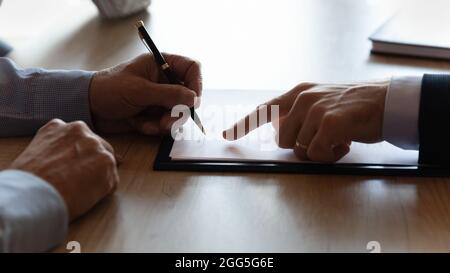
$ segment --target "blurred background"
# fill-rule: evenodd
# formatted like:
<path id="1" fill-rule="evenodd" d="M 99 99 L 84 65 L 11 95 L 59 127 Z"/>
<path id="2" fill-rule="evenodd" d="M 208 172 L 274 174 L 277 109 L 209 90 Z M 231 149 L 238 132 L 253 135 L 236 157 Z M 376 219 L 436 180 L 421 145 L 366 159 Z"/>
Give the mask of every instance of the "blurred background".
<path id="1" fill-rule="evenodd" d="M 303 81 L 338 82 L 384 78 L 393 75 L 421 74 L 425 72 L 445 72 L 450 70 L 449 62 L 393 56 L 371 55 L 369 36 L 388 19 L 400 10 L 413 6 L 443 2 L 438 0 L 417 1 L 403 0 L 235 0 L 219 1 L 197 0 L 154 0 L 147 11 L 122 20 L 111 20 L 101 19 L 95 6 L 88 0 L 4 0 L 0 10 L 0 38 L 14 47 L 10 57 L 23 66 L 40 66 L 51 68 L 98 70 L 115 64 L 147 51 L 138 38 L 133 24 L 138 18 L 145 21 L 155 42 L 162 51 L 186 55 L 200 60 L 203 66 L 205 88 L 222 89 L 266 89 L 285 90 Z"/>

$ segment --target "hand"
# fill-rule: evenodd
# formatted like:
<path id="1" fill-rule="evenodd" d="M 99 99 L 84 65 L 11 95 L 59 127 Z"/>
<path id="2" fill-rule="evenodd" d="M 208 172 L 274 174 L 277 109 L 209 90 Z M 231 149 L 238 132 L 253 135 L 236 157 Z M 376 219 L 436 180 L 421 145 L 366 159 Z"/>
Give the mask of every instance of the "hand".
<path id="1" fill-rule="evenodd" d="M 350 145 L 352 141 L 368 143 L 374 143 L 382 140 L 382 127 L 386 92 L 388 87 L 388 82 L 339 85 L 330 85 L 307 83 L 300 84 L 292 90 L 262 105 L 237 123 L 231 128 L 223 132 L 224 138 L 228 136 L 228 140 L 234 140 L 242 137 L 263 124 L 249 129 L 250 120 L 255 120 L 259 112 L 271 114 L 270 106 L 279 105 L 279 118 L 273 121 L 270 115 L 267 120 L 279 128 L 277 139 L 279 147 L 293 149 L 299 159 L 326 162 L 335 162 L 347 154 L 350 150 Z M 237 128 L 245 128 L 244 132 L 239 136 Z"/>
<path id="2" fill-rule="evenodd" d="M 82 122 L 65 123 L 55 118 L 40 129 L 30 144 L 20 156 L 11 164 L 10 168 L 30 172 L 50 183 L 62 196 L 67 206 L 70 219 L 74 219 L 82 215 L 95 205 L 100 200 L 114 191 L 119 181 L 113 149 L 107 142 L 90 131 L 87 125 Z"/>
<path id="3" fill-rule="evenodd" d="M 165 80 L 154 60 L 152 55 L 144 54 L 130 61 L 118 65 L 118 66 L 97 72 L 93 77 L 90 88 L 90 102 L 95 128 L 99 131 L 105 133 L 118 133 L 136 131 L 149 135 L 165 134 L 170 132 L 171 126 L 178 119 L 171 117 L 170 111 L 173 106 L 180 104 L 190 107 L 194 106 L 196 97 L 201 96 L 202 82 L 199 63 L 188 58 L 176 55 L 163 54 L 168 63 L 180 79 L 185 82 L 185 86 L 164 84 Z"/>

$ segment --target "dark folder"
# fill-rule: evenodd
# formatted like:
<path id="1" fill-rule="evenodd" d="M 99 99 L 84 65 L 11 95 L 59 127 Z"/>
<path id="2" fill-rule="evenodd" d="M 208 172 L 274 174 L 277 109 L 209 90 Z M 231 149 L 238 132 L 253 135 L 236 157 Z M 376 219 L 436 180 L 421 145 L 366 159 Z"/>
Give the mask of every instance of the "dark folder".
<path id="1" fill-rule="evenodd" d="M 226 162 L 222 161 L 206 160 L 172 160 L 170 154 L 174 141 L 170 136 L 163 138 L 153 166 L 154 170 L 161 171 L 183 171 L 206 172 L 251 172 L 274 173 L 322 174 L 327 175 L 363 175 L 386 176 L 415 176 L 438 177 L 450 177 L 450 168 L 437 166 L 402 165 L 388 164 L 330 164 L 300 163 L 279 163 L 259 161 Z"/>

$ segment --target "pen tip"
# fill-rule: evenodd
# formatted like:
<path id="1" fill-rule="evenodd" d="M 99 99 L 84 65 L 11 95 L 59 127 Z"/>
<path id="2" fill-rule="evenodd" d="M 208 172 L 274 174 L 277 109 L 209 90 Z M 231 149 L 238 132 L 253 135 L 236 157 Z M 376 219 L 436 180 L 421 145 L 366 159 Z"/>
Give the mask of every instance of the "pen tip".
<path id="1" fill-rule="evenodd" d="M 135 26 L 138 28 L 143 27 L 144 26 L 144 22 L 141 20 L 137 22 L 136 21 Z"/>

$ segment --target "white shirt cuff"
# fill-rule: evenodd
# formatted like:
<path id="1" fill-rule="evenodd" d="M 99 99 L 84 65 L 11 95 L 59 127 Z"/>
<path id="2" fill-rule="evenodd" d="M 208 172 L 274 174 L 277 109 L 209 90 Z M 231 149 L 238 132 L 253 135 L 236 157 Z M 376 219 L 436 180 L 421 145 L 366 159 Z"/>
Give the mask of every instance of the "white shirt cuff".
<path id="1" fill-rule="evenodd" d="M 392 77 L 386 96 L 385 105 L 383 125 L 383 139 L 388 142 L 403 149 L 412 149 L 417 150 L 419 145 L 419 131 L 418 127 L 420 100 L 422 76 L 410 76 L 408 77 Z"/>

